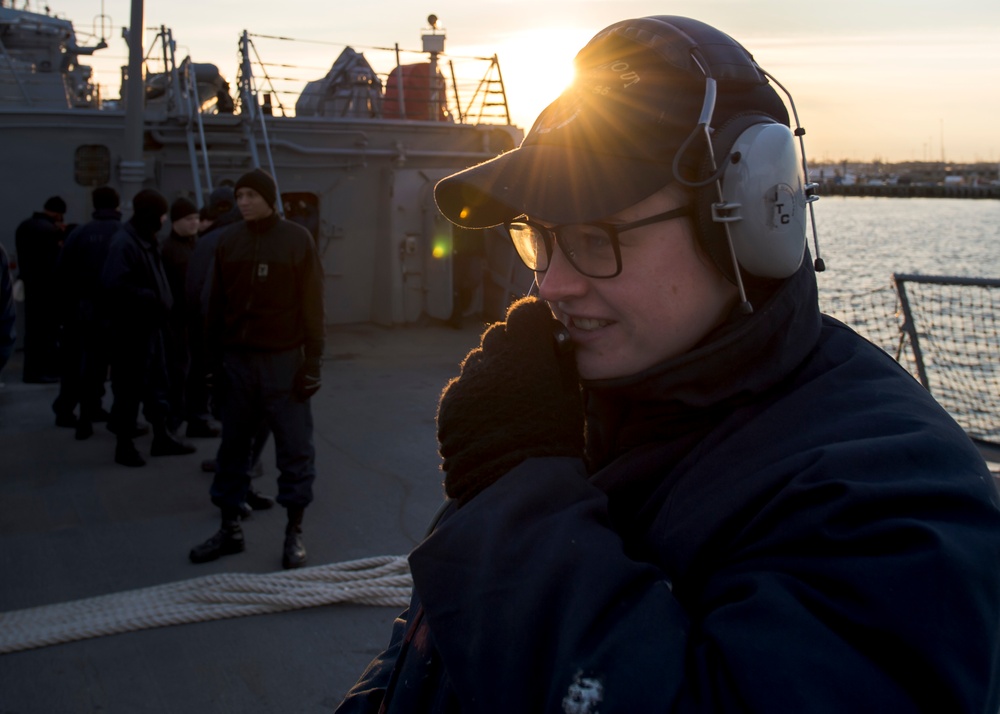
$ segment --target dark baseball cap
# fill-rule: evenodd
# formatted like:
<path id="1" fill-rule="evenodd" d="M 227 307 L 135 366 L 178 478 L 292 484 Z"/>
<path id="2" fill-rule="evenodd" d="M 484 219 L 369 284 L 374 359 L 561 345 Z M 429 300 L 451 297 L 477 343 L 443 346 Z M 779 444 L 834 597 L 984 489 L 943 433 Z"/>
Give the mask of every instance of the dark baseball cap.
<path id="1" fill-rule="evenodd" d="M 519 148 L 441 180 L 434 189 L 439 210 L 451 221 L 462 227 L 481 228 L 497 225 L 523 214 L 552 223 L 585 222 L 610 216 L 650 196 L 674 180 L 673 159 L 698 124 L 704 102 L 707 70 L 716 81 L 718 89 L 712 126 L 718 126 L 736 113 L 764 113 L 788 125 L 786 107 L 743 47 L 727 35 L 699 21 L 673 16 L 656 16 L 618 22 L 597 34 L 575 57 L 575 83 L 541 113 Z M 685 151 L 679 169 L 687 178 L 696 178 L 704 158 L 704 141 L 697 150 Z"/>

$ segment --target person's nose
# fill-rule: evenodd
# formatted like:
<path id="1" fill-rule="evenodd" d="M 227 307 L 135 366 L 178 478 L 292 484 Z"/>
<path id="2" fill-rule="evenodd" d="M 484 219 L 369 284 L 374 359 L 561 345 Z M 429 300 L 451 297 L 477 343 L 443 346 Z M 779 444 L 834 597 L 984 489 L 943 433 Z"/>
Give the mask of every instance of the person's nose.
<path id="1" fill-rule="evenodd" d="M 553 246 L 554 250 L 550 259 L 548 269 L 543 273 L 536 273 L 536 281 L 538 285 L 538 296 L 542 299 L 553 303 L 579 297 L 586 293 L 589 287 L 589 279 L 575 269 L 558 246 Z"/>

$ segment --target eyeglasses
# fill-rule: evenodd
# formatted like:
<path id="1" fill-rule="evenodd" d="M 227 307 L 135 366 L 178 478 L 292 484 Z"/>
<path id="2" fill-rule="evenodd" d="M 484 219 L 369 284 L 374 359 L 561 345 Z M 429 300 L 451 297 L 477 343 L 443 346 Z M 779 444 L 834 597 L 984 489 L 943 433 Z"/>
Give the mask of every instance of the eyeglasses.
<path id="1" fill-rule="evenodd" d="M 557 244 L 571 265 L 582 275 L 593 278 L 611 278 L 621 274 L 622 267 L 619 234 L 628 230 L 689 215 L 693 212 L 691 206 L 687 205 L 629 223 L 617 224 L 599 222 L 561 225 L 549 227 L 543 226 L 525 218 L 520 218 L 505 224 L 517 252 L 523 263 L 532 271 L 545 272 L 550 265 L 553 249 L 553 242 Z"/>

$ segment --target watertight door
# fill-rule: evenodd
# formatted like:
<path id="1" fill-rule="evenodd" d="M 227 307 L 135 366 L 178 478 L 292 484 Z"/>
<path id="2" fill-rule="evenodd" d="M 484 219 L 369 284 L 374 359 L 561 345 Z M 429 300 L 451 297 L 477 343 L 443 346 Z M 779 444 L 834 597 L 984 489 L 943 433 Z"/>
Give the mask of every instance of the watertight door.
<path id="1" fill-rule="evenodd" d="M 391 209 L 388 216 L 388 256 L 391 262 L 390 277 L 388 281 L 391 323 L 414 323 L 424 315 L 437 319 L 448 320 L 452 311 L 452 253 L 450 224 L 439 214 L 433 199 L 433 186 L 447 171 L 436 171 L 402 169 L 393 171 Z"/>

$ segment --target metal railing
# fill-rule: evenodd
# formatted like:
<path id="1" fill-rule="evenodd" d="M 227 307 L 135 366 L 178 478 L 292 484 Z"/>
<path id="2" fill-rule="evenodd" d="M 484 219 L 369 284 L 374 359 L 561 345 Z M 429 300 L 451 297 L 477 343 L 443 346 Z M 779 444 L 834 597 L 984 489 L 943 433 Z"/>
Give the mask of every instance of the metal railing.
<path id="1" fill-rule="evenodd" d="M 1000 308 L 1000 279 L 894 274 L 891 287 L 858 296 L 836 297 L 823 304 L 824 312 L 843 321 L 894 357 L 942 404 L 991 460 L 1000 461 L 1000 334 L 996 316 Z"/>

